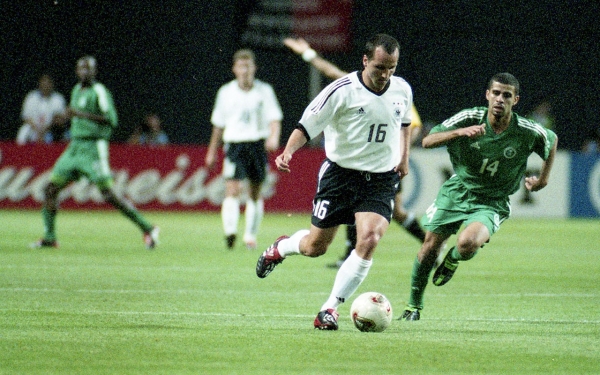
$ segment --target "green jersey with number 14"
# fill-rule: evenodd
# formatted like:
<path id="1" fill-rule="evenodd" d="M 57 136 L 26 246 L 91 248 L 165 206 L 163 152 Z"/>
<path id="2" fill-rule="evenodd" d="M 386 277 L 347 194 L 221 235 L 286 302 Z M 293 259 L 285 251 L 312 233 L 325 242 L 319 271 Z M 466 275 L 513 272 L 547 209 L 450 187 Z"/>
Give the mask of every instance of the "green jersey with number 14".
<path id="1" fill-rule="evenodd" d="M 430 133 L 442 132 L 486 123 L 485 135 L 477 138 L 459 137 L 447 142 L 447 149 L 455 173 L 465 187 L 472 193 L 489 198 L 505 198 L 518 190 L 526 169 L 528 157 L 534 152 L 540 156 L 543 160 L 547 159 L 554 144 L 556 137 L 555 133 L 533 121 L 513 113 L 511 121 L 507 129 L 500 134 L 496 134 L 487 120 L 487 107 L 477 107 L 463 110 L 433 128 Z"/>

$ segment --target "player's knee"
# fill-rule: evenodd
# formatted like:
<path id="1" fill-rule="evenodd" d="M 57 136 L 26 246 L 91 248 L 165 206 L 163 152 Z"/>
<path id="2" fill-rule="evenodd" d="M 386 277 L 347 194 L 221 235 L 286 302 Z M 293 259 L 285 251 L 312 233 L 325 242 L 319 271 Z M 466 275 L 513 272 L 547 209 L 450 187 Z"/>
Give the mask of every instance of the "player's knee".
<path id="1" fill-rule="evenodd" d="M 381 236 L 378 232 L 374 231 L 369 231 L 369 232 L 357 239 L 357 248 L 365 249 L 368 252 L 372 251 L 376 247 L 378 243 L 381 238 Z"/>
<path id="2" fill-rule="evenodd" d="M 457 242 L 457 246 L 461 255 L 465 256 L 474 255 L 479 248 L 480 248 L 483 243 L 480 243 L 475 237 L 469 236 L 461 236 Z"/>

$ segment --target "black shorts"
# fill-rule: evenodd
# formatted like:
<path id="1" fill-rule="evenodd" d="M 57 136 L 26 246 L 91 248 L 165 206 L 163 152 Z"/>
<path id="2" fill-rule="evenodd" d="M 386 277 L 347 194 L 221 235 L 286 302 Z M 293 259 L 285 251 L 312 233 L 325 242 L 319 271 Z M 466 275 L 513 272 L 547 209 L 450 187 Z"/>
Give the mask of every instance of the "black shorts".
<path id="1" fill-rule="evenodd" d="M 247 179 L 254 183 L 262 183 L 266 178 L 268 159 L 263 140 L 253 142 L 231 143 L 226 145 L 225 150 L 225 158 L 223 168 L 223 178 L 228 179 L 240 180 Z"/>
<path id="2" fill-rule="evenodd" d="M 313 210 L 311 223 L 319 228 L 329 228 L 344 224 L 354 224 L 356 212 L 373 212 L 381 215 L 391 222 L 395 194 L 400 180 L 398 174 L 393 171 L 381 173 L 372 173 L 343 168 L 327 159 L 323 163 L 320 170 L 317 192 L 313 201 Z"/>

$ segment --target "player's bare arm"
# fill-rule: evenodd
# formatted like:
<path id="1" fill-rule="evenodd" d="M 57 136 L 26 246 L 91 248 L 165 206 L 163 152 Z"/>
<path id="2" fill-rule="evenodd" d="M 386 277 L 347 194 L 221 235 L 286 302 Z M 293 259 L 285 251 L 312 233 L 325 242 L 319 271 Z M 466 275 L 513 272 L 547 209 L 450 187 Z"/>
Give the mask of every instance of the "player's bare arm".
<path id="1" fill-rule="evenodd" d="M 205 157 L 205 166 L 210 169 L 212 169 L 216 163 L 217 150 L 221 146 L 222 142 L 222 137 L 224 130 L 221 128 L 213 126 L 210 143 Z"/>
<path id="2" fill-rule="evenodd" d="M 270 134 L 269 138 L 265 142 L 265 149 L 269 152 L 275 151 L 279 148 L 279 144 L 281 129 L 281 121 L 273 121 L 269 124 L 270 130 Z"/>
<path id="3" fill-rule="evenodd" d="M 441 132 L 430 134 L 423 138 L 422 145 L 425 148 L 432 148 L 439 147 L 444 145 L 448 142 L 454 139 L 459 137 L 463 137 L 476 138 L 485 134 L 485 124 L 478 125 L 474 125 L 469 127 L 452 130 L 444 132 Z"/>
<path id="4" fill-rule="evenodd" d="M 399 164 L 393 170 L 398 173 L 399 177 L 402 178 L 408 175 L 409 169 L 409 151 L 411 142 L 410 137 L 411 131 L 410 126 L 404 126 L 400 129 L 402 134 L 400 148 L 401 146 L 401 160 Z"/>
<path id="5" fill-rule="evenodd" d="M 337 79 L 347 74 L 348 73 L 342 70 L 332 63 L 318 55 L 311 47 L 309 43 L 302 38 L 284 38 L 283 43 L 295 53 L 302 56 L 315 68 L 330 79 Z M 313 52 L 308 57 L 304 57 L 304 53 L 310 50 Z"/>
<path id="6" fill-rule="evenodd" d="M 542 189 L 547 185 L 549 180 L 549 176 L 552 166 L 556 152 L 558 138 L 557 138 L 552 148 L 548 157 L 544 162 L 541 169 L 539 177 L 535 176 L 527 177 L 525 179 L 525 186 L 528 190 L 533 192 L 538 191 Z"/>
<path id="7" fill-rule="evenodd" d="M 290 173 L 289 163 L 292 159 L 292 155 L 299 149 L 308 141 L 303 132 L 299 129 L 295 129 L 290 136 L 284 150 L 275 160 L 276 165 L 279 170 L 285 172 Z"/>

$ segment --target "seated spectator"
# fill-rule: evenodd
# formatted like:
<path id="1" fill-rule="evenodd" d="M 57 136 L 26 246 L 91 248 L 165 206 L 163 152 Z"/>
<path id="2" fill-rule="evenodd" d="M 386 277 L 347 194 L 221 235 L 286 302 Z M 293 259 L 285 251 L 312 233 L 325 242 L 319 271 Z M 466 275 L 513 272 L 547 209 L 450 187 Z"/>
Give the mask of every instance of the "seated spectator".
<path id="1" fill-rule="evenodd" d="M 24 100 L 21 115 L 22 120 L 24 122 L 18 132 L 16 140 L 17 144 L 21 145 L 29 143 L 41 142 L 50 143 L 53 141 L 53 127 L 64 129 L 67 118 L 65 114 L 66 108 L 66 102 L 64 96 L 54 90 L 54 85 L 52 77 L 47 74 L 43 74 L 40 78 L 38 84 L 38 89 L 29 92 Z"/>
<path id="2" fill-rule="evenodd" d="M 582 151 L 586 153 L 590 153 L 592 154 L 596 153 L 600 153 L 600 128 L 595 128 L 590 130 L 585 139 L 582 147 Z"/>
<path id="3" fill-rule="evenodd" d="M 143 123 L 137 127 L 127 142 L 131 144 L 150 145 L 164 145 L 170 143 L 167 134 L 162 129 L 162 122 L 158 114 L 154 113 L 145 115 Z"/>

